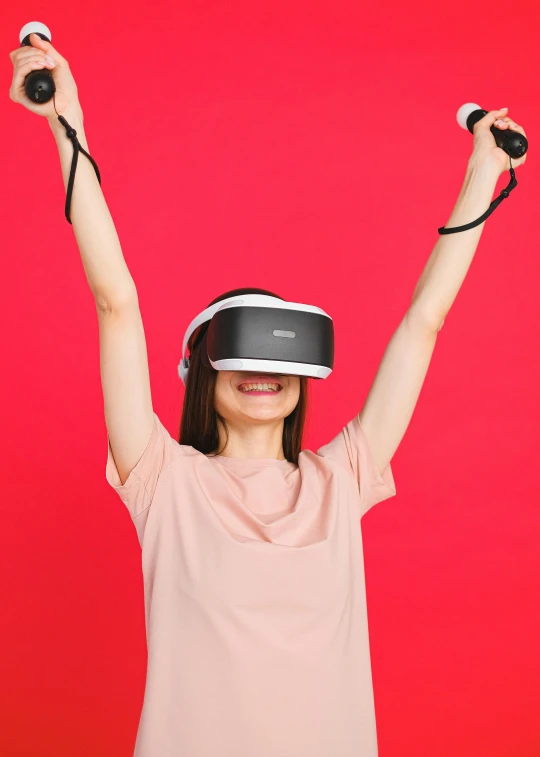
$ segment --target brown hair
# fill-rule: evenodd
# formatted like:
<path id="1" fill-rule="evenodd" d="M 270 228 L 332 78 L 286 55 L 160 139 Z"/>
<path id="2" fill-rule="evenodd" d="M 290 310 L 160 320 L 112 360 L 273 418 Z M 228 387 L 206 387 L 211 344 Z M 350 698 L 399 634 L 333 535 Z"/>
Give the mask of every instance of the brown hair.
<path id="1" fill-rule="evenodd" d="M 209 321 L 195 330 L 188 343 L 189 356 L 190 360 L 183 405 L 179 443 L 191 446 L 204 454 L 219 454 L 218 418 L 223 425 L 228 439 L 226 422 L 217 412 L 214 405 L 214 392 L 218 372 L 211 366 L 206 365 L 201 358 L 200 346 L 208 327 Z M 300 377 L 300 395 L 296 407 L 284 420 L 282 443 L 285 457 L 288 461 L 297 464 L 301 446 L 307 407 L 308 381 L 307 377 Z M 228 297 L 246 294 L 262 294 L 282 298 L 267 290 L 255 288 L 239 288 L 222 294 L 209 303 L 208 307 Z"/>

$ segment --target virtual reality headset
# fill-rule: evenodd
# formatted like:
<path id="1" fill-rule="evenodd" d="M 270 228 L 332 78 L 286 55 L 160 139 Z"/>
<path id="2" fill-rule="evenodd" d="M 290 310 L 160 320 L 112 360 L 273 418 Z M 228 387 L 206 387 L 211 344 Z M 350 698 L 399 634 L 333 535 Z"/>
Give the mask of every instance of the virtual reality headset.
<path id="1" fill-rule="evenodd" d="M 333 369 L 334 351 L 333 321 L 326 312 L 315 306 L 285 301 L 279 298 L 260 294 L 247 294 L 229 297 L 211 305 L 194 318 L 187 328 L 183 341 L 181 362 L 178 367 L 179 376 L 185 385 L 189 368 L 190 359 L 186 354 L 187 345 L 194 331 L 209 321 L 207 330 L 200 344 L 203 362 L 217 370 L 229 370 L 296 375 L 322 379 L 327 378 Z"/>

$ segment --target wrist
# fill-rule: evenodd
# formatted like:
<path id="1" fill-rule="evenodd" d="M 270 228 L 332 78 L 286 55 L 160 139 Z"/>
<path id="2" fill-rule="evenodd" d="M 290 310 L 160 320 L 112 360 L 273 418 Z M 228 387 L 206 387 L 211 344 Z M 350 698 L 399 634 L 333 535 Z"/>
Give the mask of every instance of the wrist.
<path id="1" fill-rule="evenodd" d="M 76 131 L 76 138 L 81 146 L 89 153 L 89 149 L 83 122 L 83 114 L 81 108 L 66 109 L 58 114 L 66 120 L 70 127 Z M 71 146 L 71 142 L 67 135 L 67 129 L 59 119 L 59 115 L 55 114 L 54 118 L 48 118 L 49 125 L 59 149 L 67 149 L 66 145 Z"/>
<path id="2" fill-rule="evenodd" d="M 479 181 L 496 183 L 499 177 L 505 170 L 500 164 L 492 161 L 488 161 L 477 158 L 473 153 L 469 160 L 467 165 L 466 178 Z"/>
<path id="3" fill-rule="evenodd" d="M 76 106 L 72 106 L 59 113 L 55 113 L 47 118 L 50 127 L 54 130 L 58 127 L 64 131 L 65 130 L 59 119 L 60 114 L 73 128 L 77 129 L 77 127 L 82 128 L 84 117 L 82 109 Z"/>

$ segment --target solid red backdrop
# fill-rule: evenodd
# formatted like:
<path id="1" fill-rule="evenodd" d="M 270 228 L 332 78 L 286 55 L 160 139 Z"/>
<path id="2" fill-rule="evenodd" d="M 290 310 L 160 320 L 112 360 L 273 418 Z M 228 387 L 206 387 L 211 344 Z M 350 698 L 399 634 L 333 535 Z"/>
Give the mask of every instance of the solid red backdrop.
<path id="1" fill-rule="evenodd" d="M 70 2 L 55 0 L 5 8 L 0 36 L 4 59 L 0 113 L 2 161 L 2 452 L 0 753 L 8 757 L 130 757 L 144 692 L 146 658 L 140 549 L 127 510 L 105 481 L 106 437 L 99 372 L 97 319 L 72 228 L 63 217 L 65 196 L 56 146 L 47 122 L 9 101 L 12 51 L 23 23 L 38 19 L 52 28 L 53 44 L 68 59 L 78 84 L 90 152 L 102 171 L 102 187 L 139 293 L 149 353 L 154 408 L 171 433 L 178 434 L 183 391 L 176 372 L 184 329 L 192 316 L 220 292 L 241 285 L 263 286 L 293 300 L 319 304 L 335 318 L 336 368 L 329 380 L 312 384 L 312 408 L 304 446 L 315 448 L 333 436 L 362 406 L 386 345 L 408 306 L 417 279 L 457 199 L 473 138 L 458 127 L 454 116 L 460 104 L 472 100 L 489 110 L 509 106 L 509 116 L 524 126 L 531 145 L 528 163 L 516 170 L 519 186 L 486 222 L 475 260 L 440 334 L 413 420 L 393 461 L 398 496 L 370 511 L 362 521 L 380 757 L 537 757 L 540 753 L 540 607 L 540 493 L 536 467 L 540 418 L 537 301 L 539 270 L 537 233 L 539 110 L 536 89 L 538 9 L 537 3 L 363 4 L 347 0 L 269 2 L 85 3 L 84 14 Z"/>

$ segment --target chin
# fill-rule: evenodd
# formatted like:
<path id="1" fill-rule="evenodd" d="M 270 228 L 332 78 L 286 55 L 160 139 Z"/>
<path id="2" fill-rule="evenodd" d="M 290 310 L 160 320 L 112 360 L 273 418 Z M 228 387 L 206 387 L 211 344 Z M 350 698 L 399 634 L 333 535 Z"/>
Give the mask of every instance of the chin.
<path id="1" fill-rule="evenodd" d="M 253 408 L 243 408 L 243 411 L 241 415 L 242 419 L 248 418 L 256 422 L 263 422 L 280 421 L 290 414 L 294 408 L 290 410 L 285 409 L 280 412 L 273 408 L 261 408 L 257 409 Z M 234 415 L 232 419 L 239 416 Z"/>

